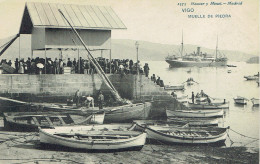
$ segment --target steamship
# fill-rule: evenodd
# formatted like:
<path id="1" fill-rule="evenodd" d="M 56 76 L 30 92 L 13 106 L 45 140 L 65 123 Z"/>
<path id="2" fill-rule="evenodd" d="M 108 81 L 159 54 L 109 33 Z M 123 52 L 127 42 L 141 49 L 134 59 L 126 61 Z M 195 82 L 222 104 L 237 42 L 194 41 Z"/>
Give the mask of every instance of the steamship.
<path id="1" fill-rule="evenodd" d="M 182 38 L 181 49 L 181 54 L 179 55 L 180 54 L 175 55 L 167 56 L 165 60 L 170 66 L 171 67 L 207 67 L 214 66 L 212 67 L 219 66 L 226 66 L 227 64 L 227 58 L 225 57 L 218 57 L 218 46 L 216 46 L 216 55 L 215 57 L 211 55 L 206 53 L 202 53 L 200 47 L 197 47 L 197 51 L 196 53 L 194 52 L 183 56 L 183 40 Z"/>

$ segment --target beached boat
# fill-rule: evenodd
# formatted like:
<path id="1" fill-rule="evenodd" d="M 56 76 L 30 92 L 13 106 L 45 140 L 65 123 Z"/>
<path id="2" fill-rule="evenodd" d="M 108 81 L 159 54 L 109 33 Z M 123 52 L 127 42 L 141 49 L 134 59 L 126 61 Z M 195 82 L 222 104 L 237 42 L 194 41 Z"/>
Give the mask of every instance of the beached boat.
<path id="1" fill-rule="evenodd" d="M 104 109 L 105 114 L 105 118 L 104 122 L 107 123 L 127 122 L 132 122 L 133 120 L 140 119 L 148 119 L 148 118 L 150 114 L 151 107 L 151 103 L 149 102 L 144 102 L 146 103 L 130 104 L 127 105 L 116 107 Z"/>
<path id="2" fill-rule="evenodd" d="M 214 110 L 166 110 L 166 113 L 167 117 L 174 117 L 172 116 L 179 117 L 194 117 L 198 118 L 199 117 L 203 118 L 208 117 L 221 117 L 225 114 L 224 113 L 223 109 L 218 109 Z"/>
<path id="3" fill-rule="evenodd" d="M 136 124 L 135 130 L 142 131 L 144 131 L 147 126 L 157 126 L 174 127 L 181 127 L 190 126 L 186 123 L 181 121 L 175 121 L 159 120 L 135 120 L 132 122 Z"/>
<path id="4" fill-rule="evenodd" d="M 39 126 L 40 127 L 44 128 L 48 127 L 50 128 L 56 126 L 78 125 L 95 124 L 103 124 L 105 114 L 103 112 L 99 114 L 94 114 L 87 116 L 78 115 L 74 114 L 57 112 L 7 112 L 5 113 L 4 114 L 4 128 L 11 130 L 32 131 L 37 131 Z"/>
<path id="5" fill-rule="evenodd" d="M 207 104 L 209 103 L 202 104 L 198 104 L 194 103 L 194 104 L 190 102 L 189 101 L 187 107 L 191 108 L 192 109 L 224 109 L 229 108 L 229 103 L 222 103 L 224 102 L 220 103 L 213 103 Z"/>
<path id="6" fill-rule="evenodd" d="M 253 104 L 253 106 L 259 106 L 260 100 L 260 99 L 254 98 L 251 99 L 251 100 Z"/>
<path id="7" fill-rule="evenodd" d="M 53 129 L 39 129 L 40 141 L 41 144 L 46 144 L 63 146 L 71 148 L 79 149 L 103 151 L 106 150 L 114 150 L 135 149 L 140 150 L 144 146 L 146 139 L 146 133 L 142 132 L 134 131 L 130 130 L 133 128 L 127 128 L 122 125 L 104 124 L 105 125 L 100 125 L 78 126 L 56 127 Z"/>
<path id="8" fill-rule="evenodd" d="M 98 108 L 94 108 L 78 107 L 74 105 L 73 106 L 69 106 L 65 104 L 39 103 L 32 103 L 15 100 L 7 98 L 0 97 L 6 101 L 13 102 L 15 102 L 18 107 L 20 103 L 20 105 L 27 106 L 33 111 L 38 111 L 59 112 L 67 112 L 84 115 L 88 115 L 97 113 L 101 112 L 105 112 L 105 118 L 104 122 L 108 123 L 125 122 L 131 122 L 132 120 L 139 119 L 146 119 L 149 117 L 151 108 L 151 103 L 149 102 L 133 104 L 128 104 L 120 106 L 112 107 L 106 107 L 103 109 L 99 110 Z"/>
<path id="9" fill-rule="evenodd" d="M 49 110 L 53 110 L 66 111 L 70 110 L 75 111 L 79 110 L 83 112 L 84 113 L 94 113 L 102 111 L 105 112 L 105 117 L 104 122 L 107 123 L 127 122 L 132 122 L 132 120 L 139 119 L 146 119 L 148 118 L 150 114 L 151 104 L 150 102 L 144 102 L 146 103 L 130 104 L 114 107 L 107 107 L 103 109 L 100 110 L 96 109 L 78 108 L 74 108 L 70 106 L 64 106 L 56 105 L 44 106 L 44 109 Z"/>
<path id="10" fill-rule="evenodd" d="M 234 98 L 234 102 L 237 104 L 243 105 L 247 104 L 248 99 L 245 98 L 240 96 L 236 96 L 238 97 Z"/>
<path id="11" fill-rule="evenodd" d="M 165 85 L 164 89 L 167 90 L 184 90 L 184 88 L 185 90 L 184 85 Z"/>
<path id="12" fill-rule="evenodd" d="M 153 126 L 149 126 L 147 127 L 146 128 L 147 138 L 149 138 L 158 141 L 158 140 L 167 143 L 191 144 L 207 144 L 220 143 L 224 143 L 226 139 L 227 135 L 227 128 L 212 127 L 198 128 L 189 128 L 191 127 L 185 128 L 165 127 Z"/>
<path id="13" fill-rule="evenodd" d="M 218 126 L 218 122 L 219 122 L 217 118 L 196 118 L 174 117 L 169 117 L 168 116 L 167 121 L 178 122 L 183 122 L 189 125 L 190 126 Z"/>

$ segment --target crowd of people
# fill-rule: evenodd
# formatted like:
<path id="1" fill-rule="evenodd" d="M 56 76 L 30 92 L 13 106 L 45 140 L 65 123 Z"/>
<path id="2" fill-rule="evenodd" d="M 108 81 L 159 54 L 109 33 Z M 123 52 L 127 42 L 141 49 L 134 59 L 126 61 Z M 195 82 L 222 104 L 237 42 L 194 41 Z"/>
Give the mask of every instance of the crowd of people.
<path id="1" fill-rule="evenodd" d="M 29 58 L 26 60 L 22 59 L 18 61 L 18 57 L 13 63 L 10 59 L 7 63 L 7 59 L 2 59 L 0 65 L 4 63 L 15 68 L 15 73 L 24 74 L 63 74 L 65 67 L 69 67 L 70 73 L 75 74 L 73 73 L 82 74 L 93 74 L 98 73 L 94 65 L 90 60 L 80 58 L 78 61 L 75 57 L 72 61 L 70 58 L 66 60 L 56 58 L 53 60 L 50 58 L 45 58 L 47 59 L 37 57 L 38 58 Z M 130 74 L 145 74 L 147 78 L 149 75 L 149 67 L 147 62 L 143 68 L 139 60 L 136 64 L 133 60 L 127 59 L 113 59 L 111 60 L 99 57 L 100 58 L 96 58 L 97 63 L 98 62 L 104 73 L 111 73 L 115 74 L 119 73 Z"/>

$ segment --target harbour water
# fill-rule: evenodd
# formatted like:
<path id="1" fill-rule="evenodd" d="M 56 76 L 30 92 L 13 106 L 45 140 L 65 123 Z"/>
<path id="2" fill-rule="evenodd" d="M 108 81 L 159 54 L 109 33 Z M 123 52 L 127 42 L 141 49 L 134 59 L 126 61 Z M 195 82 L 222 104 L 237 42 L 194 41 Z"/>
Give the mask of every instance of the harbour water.
<path id="1" fill-rule="evenodd" d="M 247 81 L 244 76 L 257 74 L 259 71 L 259 64 L 248 64 L 244 62 L 229 62 L 228 64 L 236 65 L 238 67 L 195 67 L 169 68 L 169 65 L 164 61 L 150 61 L 148 62 L 144 62 L 141 64 L 149 63 L 150 71 L 150 75 L 155 74 L 161 78 L 165 84 L 171 83 L 172 85 L 177 84 L 181 84 L 191 77 L 200 84 L 196 84 L 189 86 L 185 85 L 185 90 L 176 92 L 177 96 L 186 95 L 191 96 L 192 90 L 195 94 L 202 90 L 212 98 L 217 98 L 226 99 L 226 101 L 229 101 L 229 109 L 225 109 L 225 115 L 223 119 L 219 119 L 219 126 L 225 127 L 230 126 L 229 135 L 231 137 L 226 140 L 226 147 L 239 146 L 253 147 L 257 148 L 259 147 L 259 143 L 257 139 L 259 139 L 259 107 L 254 107 L 250 99 L 253 98 L 259 98 L 259 87 L 255 80 L 251 81 Z M 233 98 L 237 96 L 241 96 L 249 99 L 246 105 L 235 105 Z M 243 134 L 244 136 L 238 134 L 233 131 Z M 231 70 L 231 73 L 228 73 L 228 70 Z M 190 73 L 187 71 L 191 70 Z"/>

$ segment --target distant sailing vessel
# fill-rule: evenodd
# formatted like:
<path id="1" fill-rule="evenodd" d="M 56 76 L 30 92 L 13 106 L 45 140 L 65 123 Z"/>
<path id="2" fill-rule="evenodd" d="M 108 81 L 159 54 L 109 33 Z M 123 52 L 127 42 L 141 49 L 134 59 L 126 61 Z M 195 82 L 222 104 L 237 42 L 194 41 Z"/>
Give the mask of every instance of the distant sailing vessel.
<path id="1" fill-rule="evenodd" d="M 192 66 L 200 67 L 219 66 L 226 66 L 227 64 L 227 58 L 225 57 L 218 57 L 218 44 L 216 47 L 216 56 L 214 57 L 206 53 L 202 53 L 200 50 L 200 47 L 197 47 L 197 53 L 195 53 L 187 54 L 183 56 L 183 52 L 184 48 L 183 47 L 183 37 L 182 35 L 181 52 L 180 56 L 178 55 L 167 56 L 165 60 L 168 64 L 169 62 L 170 67 L 194 67 Z"/>

